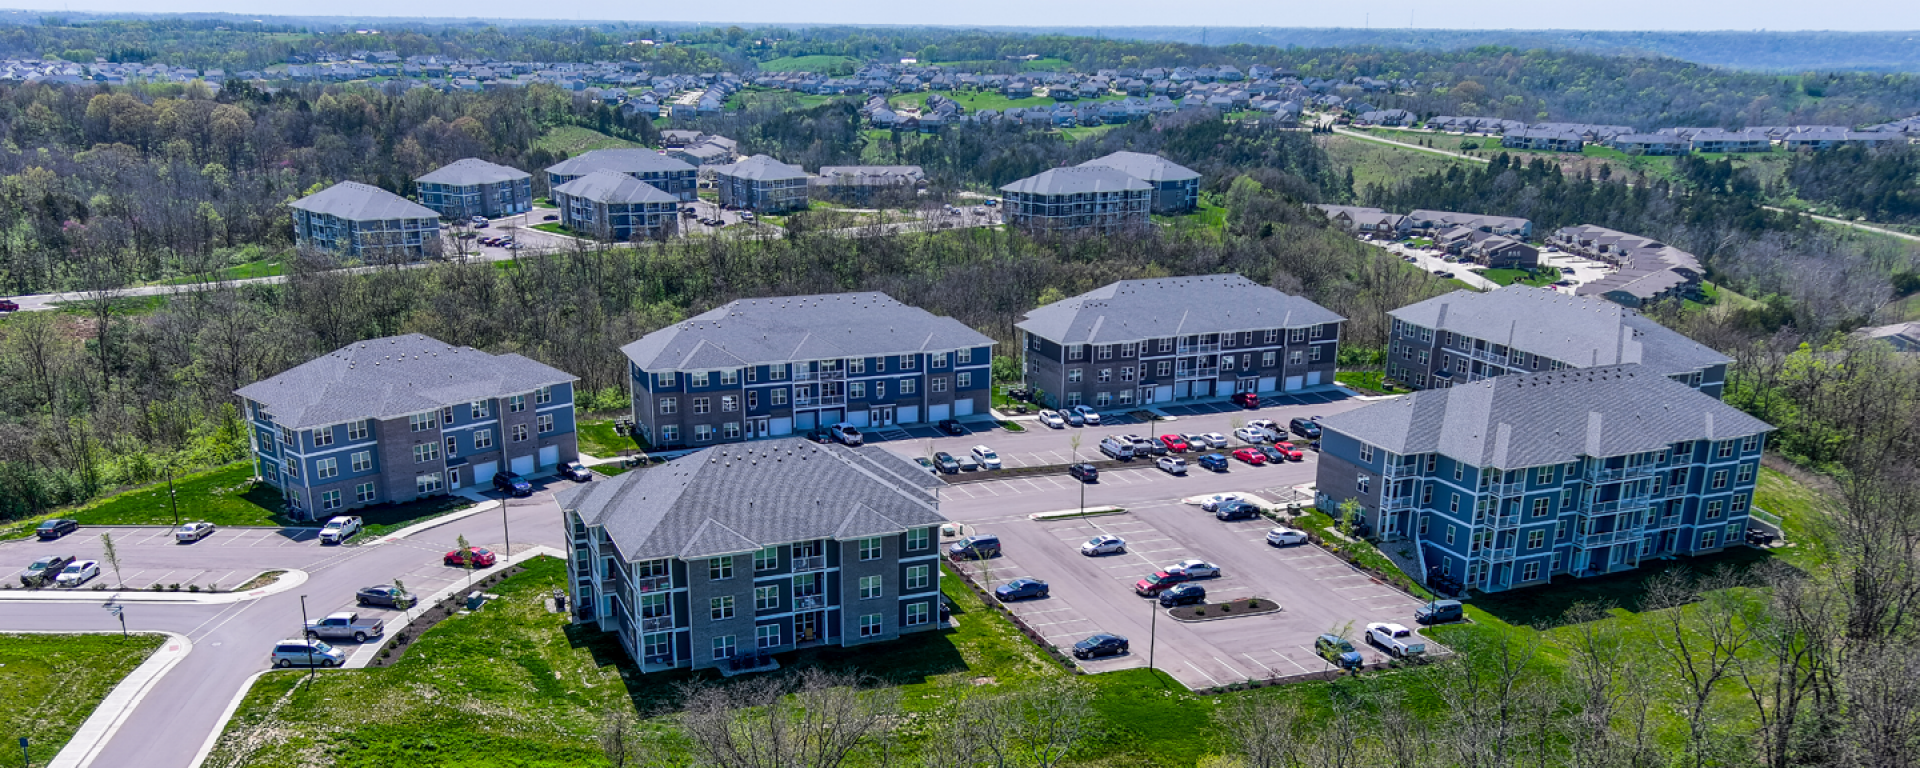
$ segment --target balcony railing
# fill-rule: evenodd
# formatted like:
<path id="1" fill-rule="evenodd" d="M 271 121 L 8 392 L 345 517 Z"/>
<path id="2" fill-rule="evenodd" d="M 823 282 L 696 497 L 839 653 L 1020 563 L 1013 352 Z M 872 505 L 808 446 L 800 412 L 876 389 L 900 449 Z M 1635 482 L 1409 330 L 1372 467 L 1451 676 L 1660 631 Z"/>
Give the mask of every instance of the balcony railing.
<path id="1" fill-rule="evenodd" d="M 674 619 L 671 615 L 661 616 L 645 617 L 640 620 L 640 627 L 643 632 L 649 632 L 673 629 L 675 625 Z"/>
<path id="2" fill-rule="evenodd" d="M 643 593 L 667 590 L 672 588 L 672 579 L 670 575 L 644 577 L 636 580 L 638 590 Z"/>
<path id="3" fill-rule="evenodd" d="M 1639 529 L 1624 529 L 1599 533 L 1584 533 L 1576 532 L 1573 537 L 1573 544 L 1577 547 L 1590 549 L 1635 541 L 1641 539 L 1643 535 Z"/>
<path id="4" fill-rule="evenodd" d="M 822 555 L 811 556 L 793 557 L 793 571 L 799 573 L 823 570 L 826 566 L 826 558 Z"/>
<path id="5" fill-rule="evenodd" d="M 793 378 L 794 381 L 824 381 L 841 380 L 845 378 L 846 372 L 842 367 L 836 369 L 812 371 L 796 373 Z"/>
<path id="6" fill-rule="evenodd" d="M 1497 530 L 1503 530 L 1517 528 L 1522 519 L 1522 515 L 1516 511 L 1512 512 L 1491 514 L 1486 517 L 1486 524 Z"/>
<path id="7" fill-rule="evenodd" d="M 1660 516 L 1650 516 L 1644 530 L 1646 532 L 1654 532 L 1677 528 L 1681 523 L 1684 516 L 1677 514 Z"/>
<path id="8" fill-rule="evenodd" d="M 1183 343 L 1176 346 L 1176 354 L 1181 356 L 1190 355 L 1218 353 L 1222 346 L 1218 343 Z"/>
<path id="9" fill-rule="evenodd" d="M 795 407 L 799 408 L 823 406 L 843 406 L 846 402 L 846 395 L 816 395 L 807 397 L 795 396 L 792 401 Z"/>
<path id="10" fill-rule="evenodd" d="M 1383 466 L 1382 477 L 1389 479 L 1393 479 L 1412 476 L 1419 471 L 1417 462 L 1388 462 Z"/>
<path id="11" fill-rule="evenodd" d="M 1484 492 L 1494 496 L 1507 497 L 1520 495 L 1524 492 L 1526 482 L 1524 478 L 1517 480 L 1485 483 Z"/>
<path id="12" fill-rule="evenodd" d="M 825 607 L 826 603 L 826 598 L 824 594 L 812 594 L 808 595 L 794 595 L 794 606 L 795 610 L 814 609 Z"/>
<path id="13" fill-rule="evenodd" d="M 1217 378 L 1219 371 L 1219 366 L 1214 366 L 1210 367 L 1202 367 L 1176 368 L 1176 379 Z"/>
<path id="14" fill-rule="evenodd" d="M 1634 466 L 1610 468 L 1594 465 L 1588 467 L 1584 477 L 1588 483 L 1608 483 L 1626 480 L 1650 477 L 1657 473 L 1659 469 L 1656 465 L 1649 463 Z"/>
<path id="15" fill-rule="evenodd" d="M 1486 350 L 1475 348 L 1470 353 L 1470 358 L 1503 366 L 1509 365 L 1509 355 L 1504 353 L 1495 353 L 1490 350 Z"/>
<path id="16" fill-rule="evenodd" d="M 1611 515 L 1638 510 L 1645 509 L 1651 504 L 1646 496 L 1638 496 L 1602 502 L 1595 502 L 1580 510 L 1582 514 L 1591 517 Z"/>
<path id="17" fill-rule="evenodd" d="M 1387 512 L 1394 512 L 1414 508 L 1416 504 L 1416 496 L 1410 493 L 1402 495 L 1383 497 L 1381 503 L 1381 510 Z"/>
<path id="18" fill-rule="evenodd" d="M 1517 547 L 1513 546 L 1501 548 L 1488 547 L 1481 550 L 1482 556 L 1487 560 L 1494 563 L 1505 562 L 1513 560 L 1517 553 Z"/>

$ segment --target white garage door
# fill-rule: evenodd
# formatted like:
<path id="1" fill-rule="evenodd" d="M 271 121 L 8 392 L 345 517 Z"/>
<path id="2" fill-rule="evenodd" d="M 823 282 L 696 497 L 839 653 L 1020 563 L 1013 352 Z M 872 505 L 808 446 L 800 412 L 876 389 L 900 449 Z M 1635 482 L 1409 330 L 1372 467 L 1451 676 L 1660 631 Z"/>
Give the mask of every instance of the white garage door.
<path id="1" fill-rule="evenodd" d="M 1295 391 L 1303 388 L 1303 381 L 1301 376 L 1288 376 L 1285 381 L 1285 387 L 1286 391 Z"/>
<path id="2" fill-rule="evenodd" d="M 487 485 L 491 483 L 493 475 L 497 473 L 497 463 L 492 461 L 487 461 L 474 464 L 472 480 L 475 484 L 483 485 Z"/>
<path id="3" fill-rule="evenodd" d="M 1309 387 L 1321 384 L 1321 372 L 1315 371 L 1307 373 L 1306 383 Z"/>
<path id="4" fill-rule="evenodd" d="M 783 417 L 771 419 L 769 431 L 774 436 L 783 436 L 793 433 L 793 424 L 791 418 Z"/>
<path id="5" fill-rule="evenodd" d="M 1261 377 L 1258 382 L 1256 391 L 1259 393 L 1269 393 L 1275 391 L 1278 383 L 1276 377 Z"/>
<path id="6" fill-rule="evenodd" d="M 806 412 L 795 415 L 795 428 L 802 431 L 811 430 L 816 427 L 817 412 Z"/>
<path id="7" fill-rule="evenodd" d="M 539 452 L 539 464 L 543 467 L 551 467 L 558 464 L 558 446 L 547 446 L 541 448 Z"/>
<path id="8" fill-rule="evenodd" d="M 532 473 L 535 468 L 534 456 L 530 456 L 516 457 L 511 459 L 510 465 L 513 472 L 524 475 Z"/>
<path id="9" fill-rule="evenodd" d="M 954 405 L 956 416 L 968 416 L 974 414 L 975 401 L 969 397 L 969 399 L 957 400 Z"/>
<path id="10" fill-rule="evenodd" d="M 901 424 L 911 424 L 919 421 L 919 411 L 917 405 L 903 405 L 898 408 L 897 412 L 896 423 Z"/>
<path id="11" fill-rule="evenodd" d="M 869 412 L 856 410 L 846 416 L 847 421 L 857 427 L 864 428 L 870 426 L 870 416 Z"/>
<path id="12" fill-rule="evenodd" d="M 1163 385 L 1156 388 L 1154 397 L 1156 402 L 1160 402 L 1175 399 L 1175 388 L 1171 385 Z"/>
<path id="13" fill-rule="evenodd" d="M 950 418 L 951 405 L 941 404 L 943 405 L 929 405 L 929 411 L 928 420 L 936 422 Z"/>

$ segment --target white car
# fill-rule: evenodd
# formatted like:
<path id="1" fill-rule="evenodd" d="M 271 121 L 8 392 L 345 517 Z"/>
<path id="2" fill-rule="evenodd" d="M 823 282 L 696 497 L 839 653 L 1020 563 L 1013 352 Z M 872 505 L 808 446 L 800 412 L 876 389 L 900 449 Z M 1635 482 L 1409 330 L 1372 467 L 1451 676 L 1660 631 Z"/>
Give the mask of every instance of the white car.
<path id="1" fill-rule="evenodd" d="M 1274 421 L 1266 419 L 1255 419 L 1247 421 L 1245 427 L 1264 431 L 1268 436 L 1268 440 L 1274 439 L 1274 436 L 1282 434 L 1282 430 Z"/>
<path id="2" fill-rule="evenodd" d="M 1202 560 L 1194 559 L 1189 559 L 1168 566 L 1162 569 L 1169 573 L 1183 573 L 1190 579 L 1212 578 L 1220 576 L 1221 572 L 1218 566 Z"/>
<path id="3" fill-rule="evenodd" d="M 1057 412 L 1053 410 L 1041 410 L 1038 415 L 1039 420 L 1042 424 L 1051 428 L 1060 429 L 1066 428 L 1066 420 Z"/>
<path id="4" fill-rule="evenodd" d="M 1201 503 L 1201 507 L 1205 511 L 1211 512 L 1217 510 L 1219 506 L 1228 502 L 1239 501 L 1244 500 L 1242 494 L 1236 493 L 1224 493 L 1205 497 Z"/>
<path id="5" fill-rule="evenodd" d="M 1423 654 L 1425 650 L 1424 643 L 1419 641 L 1408 628 L 1398 624 L 1377 622 L 1367 624 L 1366 640 L 1395 657 L 1404 657 Z"/>
<path id="6" fill-rule="evenodd" d="M 1158 468 L 1170 474 L 1179 475 L 1185 475 L 1189 467 L 1183 457 L 1169 455 L 1158 458 L 1156 464 Z"/>
<path id="7" fill-rule="evenodd" d="M 1126 543 L 1122 538 L 1111 535 L 1100 535 L 1089 540 L 1081 546 L 1081 554 L 1088 556 L 1122 553 L 1125 551 Z"/>
<path id="8" fill-rule="evenodd" d="M 1270 439 L 1270 435 L 1264 430 L 1259 428 L 1248 426 L 1234 430 L 1234 437 L 1247 444 L 1256 445 L 1264 444 Z"/>
<path id="9" fill-rule="evenodd" d="M 1267 532 L 1266 539 L 1271 546 L 1289 546 L 1303 544 L 1308 541 L 1307 536 L 1304 532 L 1286 527 L 1276 527 Z"/>
<path id="10" fill-rule="evenodd" d="M 1227 436 L 1218 432 L 1211 432 L 1201 435 L 1210 445 L 1211 448 L 1218 449 L 1228 447 L 1229 443 Z"/>
<path id="11" fill-rule="evenodd" d="M 972 455 L 985 469 L 994 470 L 1002 469 L 1002 461 L 995 451 L 984 445 L 976 445 L 971 450 Z"/>
<path id="12" fill-rule="evenodd" d="M 1080 414 L 1084 419 L 1087 425 L 1092 426 L 1097 426 L 1101 424 L 1101 416 L 1092 407 L 1084 404 L 1073 406 L 1072 410 Z"/>
<path id="13" fill-rule="evenodd" d="M 337 516 L 330 519 L 323 527 L 319 535 L 319 539 L 322 544 L 338 544 L 343 543 L 349 538 L 359 532 L 363 525 L 362 519 L 357 516 Z"/>
<path id="14" fill-rule="evenodd" d="M 209 522 L 192 522 L 182 525 L 175 533 L 176 539 L 181 542 L 193 542 L 204 538 L 215 531 L 215 525 Z"/>
<path id="15" fill-rule="evenodd" d="M 55 585 L 59 587 L 76 587 L 100 575 L 99 562 L 91 560 L 75 561 L 66 567 L 55 579 Z"/>

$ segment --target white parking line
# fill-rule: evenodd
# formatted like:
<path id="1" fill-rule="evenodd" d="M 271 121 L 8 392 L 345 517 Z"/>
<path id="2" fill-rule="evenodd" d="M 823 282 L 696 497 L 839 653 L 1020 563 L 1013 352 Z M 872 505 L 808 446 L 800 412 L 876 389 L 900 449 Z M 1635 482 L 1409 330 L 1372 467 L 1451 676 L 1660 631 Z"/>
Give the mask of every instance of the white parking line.
<path id="1" fill-rule="evenodd" d="M 1190 661 L 1183 660 L 1184 663 L 1204 677 L 1212 684 L 1217 686 L 1219 684 L 1217 680 L 1196 665 L 1195 665 Z"/>
<path id="2" fill-rule="evenodd" d="M 1241 654 L 1247 659 L 1260 667 L 1267 672 L 1270 676 L 1276 674 L 1272 668 L 1258 660 L 1249 654 Z"/>
<path id="3" fill-rule="evenodd" d="M 1370 583 L 1357 585 L 1331 588 L 1331 591 L 1340 591 L 1356 589 L 1363 589 L 1376 587 L 1377 585 Z"/>

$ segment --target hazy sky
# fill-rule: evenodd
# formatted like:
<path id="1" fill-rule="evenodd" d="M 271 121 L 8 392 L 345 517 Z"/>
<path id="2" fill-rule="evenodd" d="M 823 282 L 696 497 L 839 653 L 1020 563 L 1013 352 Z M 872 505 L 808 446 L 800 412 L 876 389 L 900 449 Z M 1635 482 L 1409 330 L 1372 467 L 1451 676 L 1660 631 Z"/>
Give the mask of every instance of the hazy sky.
<path id="1" fill-rule="evenodd" d="M 958 2 L 902 2 L 898 0 L 730 0 L 726 2 L 623 2 L 619 0 L 572 0 L 560 3 L 536 3 L 523 0 L 465 0 L 455 3 L 415 3 L 369 0 L 73 0 L 64 3 L 41 0 L 35 4 L 50 10 L 163 13 L 185 11 L 317 15 L 696 21 L 730 23 L 842 23 L 1007 26 L 1081 26 L 1344 27 L 1513 29 L 1720 30 L 1835 30 L 1876 31 L 1920 29 L 1920 2 L 1909 0 L 1827 0 L 1812 5 L 1794 0 L 1610 0 L 1604 3 L 1555 2 L 1514 5 L 1460 0 L 1384 1 L 1216 0 L 1209 2 L 1167 2 L 1163 0 L 962 0 Z"/>

